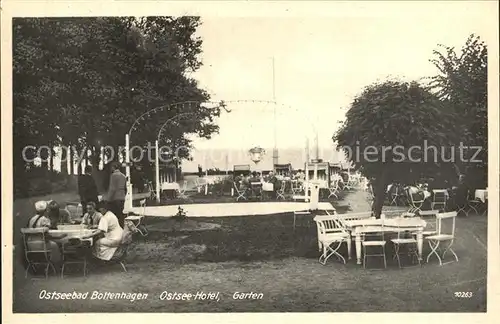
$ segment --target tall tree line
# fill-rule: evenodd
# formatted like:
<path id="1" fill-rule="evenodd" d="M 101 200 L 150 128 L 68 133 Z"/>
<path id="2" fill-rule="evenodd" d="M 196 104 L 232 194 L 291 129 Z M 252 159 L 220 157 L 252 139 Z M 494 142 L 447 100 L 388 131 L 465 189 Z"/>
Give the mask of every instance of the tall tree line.
<path id="1" fill-rule="evenodd" d="M 431 82 L 427 84 L 389 80 L 368 85 L 352 102 L 341 127 L 334 136 L 340 145 L 353 148 L 358 147 L 360 152 L 366 152 L 370 146 L 370 154 L 361 154 L 359 160 L 352 156 L 353 161 L 358 169 L 372 181 L 375 197 L 373 212 L 378 218 L 381 214 L 387 185 L 394 182 L 412 184 L 424 177 L 436 177 L 443 181 L 442 185 L 453 184 L 458 178 L 458 174 L 466 174 L 470 188 L 483 188 L 487 186 L 488 156 L 487 109 L 487 46 L 478 36 L 470 35 L 461 50 L 446 46 L 441 46 L 442 50 L 434 51 L 431 61 L 437 69 L 436 75 L 430 78 Z M 424 143 L 437 148 L 439 153 L 434 156 L 425 156 Z M 406 149 L 399 154 L 395 154 L 393 148 L 398 145 Z M 409 151 L 411 147 L 420 147 L 420 150 Z"/>
<path id="2" fill-rule="evenodd" d="M 189 74 L 201 67 L 202 40 L 194 34 L 201 23 L 200 17 L 177 17 L 29 18 L 16 18 L 13 22 L 13 113 L 15 185 L 22 187 L 26 182 L 26 174 L 29 164 L 23 159 L 22 152 L 27 145 L 73 147 L 79 152 L 87 147 L 91 153 L 88 159 L 95 166 L 100 162 L 101 146 L 111 146 L 117 148 L 124 145 L 124 136 L 138 116 L 155 107 L 186 101 L 202 102 L 209 100 L 209 96 Z M 221 112 L 217 109 L 209 109 L 199 104 L 174 105 L 141 120 L 132 137 L 132 145 L 143 145 L 156 139 L 158 129 L 166 120 L 182 112 L 192 112 L 192 118 L 177 127 L 169 127 L 163 132 L 162 145 L 190 147 L 191 142 L 185 135 L 192 132 L 206 138 L 219 129 L 214 120 Z M 52 170 L 53 166 L 46 151 L 40 158 L 47 160 L 42 167 Z M 182 150 L 183 158 L 189 157 L 189 152 Z M 75 155 L 71 154 L 65 158 L 73 159 Z"/>

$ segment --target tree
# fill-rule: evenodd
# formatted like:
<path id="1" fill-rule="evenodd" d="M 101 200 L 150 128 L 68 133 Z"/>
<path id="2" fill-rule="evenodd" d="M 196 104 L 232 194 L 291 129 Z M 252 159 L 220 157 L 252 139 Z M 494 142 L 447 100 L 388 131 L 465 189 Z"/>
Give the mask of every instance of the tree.
<path id="1" fill-rule="evenodd" d="M 209 137 L 219 129 L 214 122 L 221 112 L 217 109 L 210 110 L 200 105 L 167 105 L 185 101 L 208 101 L 209 95 L 188 75 L 202 65 L 200 58 L 202 41 L 194 35 L 201 22 L 198 17 L 154 17 L 142 18 L 122 17 L 82 18 L 16 18 L 13 23 L 14 138 L 16 183 L 21 184 L 27 165 L 22 158 L 22 149 L 28 145 L 75 146 L 78 152 L 87 147 L 92 152 L 91 161 L 93 165 L 98 165 L 101 146 L 109 145 L 116 148 L 124 143 L 124 136 L 138 116 L 156 106 L 167 106 L 167 108 L 142 120 L 133 137 L 133 146 L 155 141 L 158 128 L 168 119 L 182 112 L 188 111 L 194 113 L 189 128 L 182 131 L 165 131 L 165 141 L 186 143 L 188 148 L 190 141 L 184 136 L 191 132 L 203 137 Z"/>
<path id="2" fill-rule="evenodd" d="M 443 108 L 443 102 L 435 95 L 416 82 L 385 81 L 381 83 L 375 83 L 365 88 L 363 92 L 354 99 L 346 115 L 346 120 L 334 137 L 340 146 L 354 153 L 348 155 L 348 159 L 372 182 L 375 197 L 372 211 L 376 217 L 380 217 L 385 197 L 385 190 L 387 185 L 395 181 L 406 183 L 411 183 L 419 179 L 424 174 L 430 174 L 436 170 L 445 167 L 452 168 L 450 162 L 440 152 L 434 153 L 429 147 L 443 148 L 450 147 L 455 141 L 457 136 L 453 133 L 454 117 Z"/>
<path id="3" fill-rule="evenodd" d="M 432 78 L 431 88 L 457 117 L 455 128 L 459 129 L 461 134 L 460 139 L 467 147 L 477 146 L 482 148 L 480 153 L 474 159 L 482 161 L 478 163 L 470 160 L 475 153 L 472 149 L 465 155 L 466 161 L 457 161 L 462 174 L 466 169 L 479 171 L 479 177 L 476 171 L 474 178 L 481 178 L 484 186 L 487 178 L 488 140 L 487 115 L 487 45 L 477 36 L 471 34 L 458 54 L 453 47 L 441 45 L 442 51 L 434 50 L 434 57 L 431 61 L 439 71 L 438 75 Z"/>

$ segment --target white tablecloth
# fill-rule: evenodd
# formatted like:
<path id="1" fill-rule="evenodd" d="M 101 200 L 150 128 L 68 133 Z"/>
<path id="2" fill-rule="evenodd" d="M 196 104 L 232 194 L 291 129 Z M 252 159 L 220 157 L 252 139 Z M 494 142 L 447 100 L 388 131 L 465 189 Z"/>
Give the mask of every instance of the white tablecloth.
<path id="1" fill-rule="evenodd" d="M 483 189 L 479 189 L 475 191 L 475 198 L 481 201 L 481 202 L 485 203 L 488 198 L 487 191 L 488 190 Z"/>
<path id="2" fill-rule="evenodd" d="M 262 190 L 265 191 L 273 191 L 274 187 L 273 188 L 273 183 L 271 183 L 263 182 L 262 185 Z"/>
<path id="3" fill-rule="evenodd" d="M 178 183 L 171 183 L 164 182 L 161 186 L 161 190 L 174 190 L 179 191 L 180 189 L 180 187 Z"/>

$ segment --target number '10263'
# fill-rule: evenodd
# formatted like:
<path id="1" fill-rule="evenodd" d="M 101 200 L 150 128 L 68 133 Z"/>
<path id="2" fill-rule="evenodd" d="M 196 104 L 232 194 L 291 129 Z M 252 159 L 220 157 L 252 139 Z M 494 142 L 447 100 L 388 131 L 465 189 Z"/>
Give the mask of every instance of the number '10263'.
<path id="1" fill-rule="evenodd" d="M 455 292 L 454 295 L 455 297 L 460 298 L 470 298 L 474 295 L 473 294 L 472 292 Z"/>

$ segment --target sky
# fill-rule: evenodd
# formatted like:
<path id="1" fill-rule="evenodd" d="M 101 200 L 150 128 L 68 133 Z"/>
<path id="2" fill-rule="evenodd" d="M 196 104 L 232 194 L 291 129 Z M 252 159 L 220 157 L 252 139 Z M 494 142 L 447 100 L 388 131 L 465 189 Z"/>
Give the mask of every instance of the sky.
<path id="1" fill-rule="evenodd" d="M 479 19 L 454 15 L 452 11 L 444 15 L 435 13 L 424 16 L 358 17 L 285 17 L 281 18 L 261 17 L 233 17 L 202 18 L 203 23 L 197 33 L 203 40 L 202 68 L 193 75 L 212 96 L 212 100 L 226 100 L 232 112 L 219 117 L 220 133 L 209 140 L 195 139 L 195 147 L 199 152 L 214 149 L 246 149 L 254 146 L 273 147 L 275 129 L 278 148 L 303 147 L 308 136 L 313 146 L 316 131 L 318 138 L 318 146 L 329 149 L 333 144 L 331 138 L 353 99 L 367 85 L 375 81 L 394 77 L 406 80 L 419 80 L 436 74 L 437 70 L 429 60 L 433 57 L 433 50 L 438 49 L 438 44 L 443 44 L 460 49 L 470 34 L 475 33 L 480 35 L 485 31 Z M 273 56 L 274 60 L 274 95 L 279 105 L 260 103 L 230 103 L 234 100 L 273 100 Z M 187 163 L 190 169 L 197 163 Z M 276 122 L 273 116 L 275 106 Z"/>
<path id="2" fill-rule="evenodd" d="M 251 162 L 246 153 L 250 147 L 259 146 L 267 149 L 264 163 L 272 166 L 272 148 L 275 142 L 283 157 L 280 163 L 303 163 L 306 139 L 313 153 L 316 135 L 322 158 L 336 162 L 342 157 L 334 156 L 332 138 L 354 97 L 362 91 L 364 87 L 376 81 L 394 77 L 406 80 L 419 80 L 436 74 L 437 70 L 429 60 L 440 43 L 460 49 L 470 34 L 485 35 L 487 27 L 478 16 L 467 16 L 469 11 L 463 6 L 446 6 L 446 15 L 432 2 L 419 2 L 419 11 L 412 11 L 412 15 L 388 13 L 370 16 L 366 9 L 362 14 L 347 16 L 339 14 L 330 16 L 304 15 L 276 17 L 271 15 L 256 17 L 202 16 L 202 23 L 196 34 L 203 39 L 201 59 L 204 65 L 191 76 L 199 81 L 199 85 L 210 92 L 212 101 L 225 100 L 232 112 L 223 114 L 217 121 L 221 131 L 209 140 L 194 138 L 194 161 L 183 162 L 184 171 L 195 171 L 199 163 L 208 168 Z M 279 104 L 261 102 L 274 100 Z"/>

